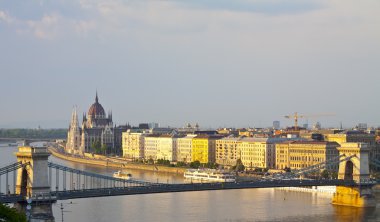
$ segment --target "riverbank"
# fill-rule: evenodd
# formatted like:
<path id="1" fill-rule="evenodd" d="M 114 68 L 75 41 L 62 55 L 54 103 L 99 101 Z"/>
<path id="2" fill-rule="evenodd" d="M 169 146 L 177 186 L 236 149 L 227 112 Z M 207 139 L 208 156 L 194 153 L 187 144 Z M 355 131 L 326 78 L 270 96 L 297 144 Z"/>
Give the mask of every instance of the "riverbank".
<path id="1" fill-rule="evenodd" d="M 47 148 L 49 149 L 53 156 L 65 160 L 84 164 L 101 166 L 114 168 L 117 169 L 132 169 L 149 171 L 169 173 L 178 174 L 184 175 L 183 174 L 186 170 L 186 168 L 172 167 L 162 166 L 158 165 L 154 165 L 140 164 L 128 162 L 123 162 L 110 159 L 107 159 L 107 157 L 104 157 L 104 159 L 100 159 L 90 158 L 89 157 L 83 158 L 67 154 L 62 153 L 58 151 L 54 148 L 52 147 Z"/>

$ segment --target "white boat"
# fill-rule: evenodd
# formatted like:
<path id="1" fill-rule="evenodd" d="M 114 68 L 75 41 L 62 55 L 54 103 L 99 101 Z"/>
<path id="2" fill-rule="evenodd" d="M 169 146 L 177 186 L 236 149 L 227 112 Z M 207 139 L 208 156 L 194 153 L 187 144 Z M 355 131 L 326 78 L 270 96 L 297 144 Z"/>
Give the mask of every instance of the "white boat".
<path id="1" fill-rule="evenodd" d="M 132 178 L 132 174 L 124 172 L 123 172 L 119 170 L 120 171 L 114 172 L 113 177 L 121 179 L 125 179 L 128 180 Z"/>
<path id="2" fill-rule="evenodd" d="M 184 172 L 184 177 L 187 179 L 194 180 L 198 180 L 210 182 L 235 182 L 236 180 L 236 175 L 232 173 L 220 170 L 210 169 L 188 169 L 188 170 Z"/>

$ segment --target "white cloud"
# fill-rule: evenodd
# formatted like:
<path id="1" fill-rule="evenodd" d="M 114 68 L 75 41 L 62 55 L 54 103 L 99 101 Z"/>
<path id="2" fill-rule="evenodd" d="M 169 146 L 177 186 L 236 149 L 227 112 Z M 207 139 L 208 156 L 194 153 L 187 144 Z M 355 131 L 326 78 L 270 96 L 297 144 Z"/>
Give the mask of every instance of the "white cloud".
<path id="1" fill-rule="evenodd" d="M 13 19 L 5 12 L 4 11 L 0 11 L 0 23 L 3 22 L 8 23 L 6 24 L 10 24 L 11 23 Z"/>
<path id="2" fill-rule="evenodd" d="M 54 37 L 58 34 L 59 24 L 62 20 L 60 16 L 56 14 L 52 14 L 50 15 L 46 15 L 41 18 L 41 20 L 32 20 L 26 21 L 26 22 L 31 33 L 33 33 L 37 38 L 44 39 L 50 39 Z"/>

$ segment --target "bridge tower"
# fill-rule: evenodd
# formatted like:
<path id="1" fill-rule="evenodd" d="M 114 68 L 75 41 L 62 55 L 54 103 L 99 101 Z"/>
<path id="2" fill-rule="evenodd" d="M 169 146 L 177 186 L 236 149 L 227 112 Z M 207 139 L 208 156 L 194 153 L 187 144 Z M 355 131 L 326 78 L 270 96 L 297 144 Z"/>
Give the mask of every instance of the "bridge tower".
<path id="1" fill-rule="evenodd" d="M 34 147 L 26 145 L 25 146 L 21 146 L 16 154 L 18 162 L 29 163 L 25 167 L 18 169 L 17 173 L 16 190 L 16 194 L 22 194 L 28 201 L 20 202 L 14 205 L 18 210 L 27 214 L 29 221 L 36 222 L 54 222 L 54 219 L 52 211 L 52 204 L 56 201 L 51 195 L 48 174 L 48 158 L 50 154 L 47 149 L 47 147 Z"/>
<path id="2" fill-rule="evenodd" d="M 337 148 L 339 152 L 339 156 L 344 154 L 346 158 L 352 156 L 353 157 L 344 161 L 340 162 L 339 167 L 338 179 L 350 181 L 354 181 L 358 185 L 352 186 L 337 186 L 336 192 L 332 199 L 332 204 L 338 205 L 342 205 L 358 207 L 376 207 L 376 201 L 373 195 L 371 190 L 373 185 L 370 183 L 369 170 L 369 149 L 367 143 L 341 143 L 341 146 Z"/>

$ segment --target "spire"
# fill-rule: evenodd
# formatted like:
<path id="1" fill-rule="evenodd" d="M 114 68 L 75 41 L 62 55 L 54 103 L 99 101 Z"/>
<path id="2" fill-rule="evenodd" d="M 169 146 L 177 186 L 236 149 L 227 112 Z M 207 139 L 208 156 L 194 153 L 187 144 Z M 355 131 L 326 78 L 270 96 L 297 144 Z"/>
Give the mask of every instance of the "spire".
<path id="1" fill-rule="evenodd" d="M 95 102 L 98 103 L 98 94 L 96 89 L 96 95 Z"/>
<path id="2" fill-rule="evenodd" d="M 77 112 L 77 106 L 74 106 L 73 109 L 71 120 L 71 125 L 70 123 L 71 127 L 69 128 L 74 128 L 79 126 Z"/>
<path id="3" fill-rule="evenodd" d="M 73 121 L 74 119 L 73 124 L 78 127 L 79 125 L 77 111 L 77 107 L 76 105 L 74 109 L 74 112 Z"/>

